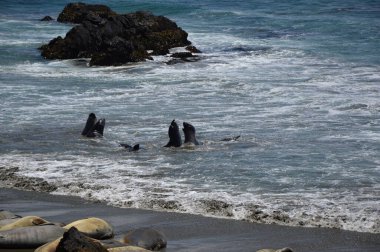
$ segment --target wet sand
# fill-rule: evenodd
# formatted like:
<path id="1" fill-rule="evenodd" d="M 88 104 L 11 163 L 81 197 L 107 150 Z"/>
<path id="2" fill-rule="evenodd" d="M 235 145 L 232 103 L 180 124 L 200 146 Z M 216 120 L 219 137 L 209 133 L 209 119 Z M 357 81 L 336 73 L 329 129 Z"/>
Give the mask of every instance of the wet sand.
<path id="1" fill-rule="evenodd" d="M 115 230 L 116 237 L 120 236 L 128 230 L 141 227 L 153 227 L 161 231 L 167 236 L 168 244 L 166 251 L 254 251 L 264 248 L 278 248 L 289 247 L 298 252 L 324 251 L 365 252 L 380 252 L 380 234 L 363 233 L 324 228 L 289 227 L 285 226 L 249 223 L 247 222 L 206 217 L 194 215 L 112 207 L 101 203 L 94 203 L 75 197 L 60 196 L 37 192 L 30 192 L 11 189 L 0 188 L 0 209 L 8 210 L 24 216 L 29 215 L 35 215 L 40 216 L 50 221 L 68 223 L 77 219 L 89 217 L 97 217 L 102 218 L 112 224 Z"/>

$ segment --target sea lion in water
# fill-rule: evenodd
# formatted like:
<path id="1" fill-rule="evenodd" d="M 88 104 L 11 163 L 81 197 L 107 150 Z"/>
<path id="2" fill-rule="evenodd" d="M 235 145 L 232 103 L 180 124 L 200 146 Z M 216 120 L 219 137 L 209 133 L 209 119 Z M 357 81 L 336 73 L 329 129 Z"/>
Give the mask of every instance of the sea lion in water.
<path id="1" fill-rule="evenodd" d="M 105 124 L 105 119 L 103 119 L 97 120 L 96 116 L 94 113 L 90 113 L 87 120 L 85 127 L 82 132 L 81 134 L 84 136 L 89 137 L 94 137 L 97 135 L 94 133 L 99 133 L 102 137 L 103 135 Z"/>
<path id="2" fill-rule="evenodd" d="M 134 151 L 138 151 L 140 149 L 140 145 L 138 144 L 137 144 L 133 146 L 126 144 L 122 143 L 119 145 L 125 148 L 130 152 Z"/>
<path id="3" fill-rule="evenodd" d="M 13 222 L 8 224 L 1 227 L 0 226 L 0 231 L 4 231 L 9 230 L 16 228 L 22 227 L 33 226 L 38 226 L 40 225 L 49 223 L 49 222 L 37 216 L 26 216 L 21 218 L 20 218 Z"/>
<path id="4" fill-rule="evenodd" d="M 71 228 L 72 227 L 76 227 L 79 231 L 92 238 L 99 239 L 108 239 L 113 237 L 114 235 L 112 226 L 102 219 L 91 217 L 92 218 L 83 219 L 75 221 L 63 227 L 67 230 Z"/>
<path id="5" fill-rule="evenodd" d="M 18 249 L 27 248 L 36 248 L 42 245 L 61 237 L 66 230 L 63 228 L 53 224 L 44 224 L 39 226 L 35 226 L 21 227 L 5 231 L 0 231 L 0 248 Z"/>
<path id="6" fill-rule="evenodd" d="M 181 136 L 179 130 L 179 128 L 174 119 L 168 129 L 169 141 L 164 147 L 180 147 L 182 144 Z"/>
<path id="7" fill-rule="evenodd" d="M 232 137 L 227 137 L 220 140 L 223 141 L 228 141 L 226 142 L 231 141 L 237 141 L 240 137 L 240 135 Z"/>
<path id="8" fill-rule="evenodd" d="M 129 231 L 120 241 L 129 245 L 131 245 L 141 247 L 145 249 L 156 251 L 161 250 L 161 249 L 166 247 L 167 245 L 167 240 L 164 234 L 155 229 L 151 228 L 140 228 Z"/>
<path id="9" fill-rule="evenodd" d="M 184 143 L 186 144 L 191 143 L 195 145 L 199 145 L 199 143 L 196 139 L 195 133 L 196 133 L 194 126 L 189 123 L 185 122 L 183 122 L 183 131 L 185 136 L 185 140 Z"/>

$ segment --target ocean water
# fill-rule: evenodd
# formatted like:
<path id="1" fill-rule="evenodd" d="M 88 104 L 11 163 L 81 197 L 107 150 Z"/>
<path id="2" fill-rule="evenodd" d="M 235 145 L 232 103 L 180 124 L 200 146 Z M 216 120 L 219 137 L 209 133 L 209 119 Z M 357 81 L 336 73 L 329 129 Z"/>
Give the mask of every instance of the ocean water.
<path id="1" fill-rule="evenodd" d="M 119 13 L 145 10 L 168 17 L 189 33 L 189 40 L 203 52 L 197 62 L 169 65 L 167 56 L 156 57 L 151 61 L 117 67 L 87 67 L 85 60 L 43 60 L 37 48 L 57 36 L 64 36 L 72 25 L 37 21 L 47 14 L 56 18 L 68 1 L 28 1 L 0 0 L 0 169 L 19 167 L 18 176 L 39 177 L 58 187 L 56 194 L 75 195 L 117 206 L 182 212 L 257 222 L 299 226 L 318 226 L 373 233 L 380 233 L 380 2 L 368 0 L 359 1 L 349 0 L 268 1 L 260 0 L 242 1 L 180 0 L 85 1 L 106 4 Z M 181 125 L 185 121 L 195 125 L 198 140 L 204 145 L 188 148 L 162 148 L 168 141 L 167 129 L 173 118 Z M 88 139 L 80 136 L 89 112 L 107 120 L 104 138 Z M 141 144 L 142 150 L 132 153 L 124 151 L 118 143 Z M 239 141 L 223 142 L 219 139 L 240 135 Z"/>

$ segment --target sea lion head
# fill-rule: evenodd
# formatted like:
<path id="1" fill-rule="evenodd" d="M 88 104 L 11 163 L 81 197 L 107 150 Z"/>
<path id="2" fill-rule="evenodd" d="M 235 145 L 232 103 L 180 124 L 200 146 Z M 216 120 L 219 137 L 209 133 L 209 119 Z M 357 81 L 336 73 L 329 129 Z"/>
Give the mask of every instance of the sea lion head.
<path id="1" fill-rule="evenodd" d="M 94 113 L 90 113 L 86 122 L 86 124 L 81 134 L 84 136 L 86 136 L 90 133 L 92 133 L 94 127 L 96 122 L 96 117 Z"/>
<path id="2" fill-rule="evenodd" d="M 168 144 L 164 146 L 167 147 L 179 147 L 182 145 L 182 141 L 178 125 L 177 124 L 175 121 L 176 120 L 173 120 L 170 125 L 168 130 L 169 140 Z"/>
<path id="3" fill-rule="evenodd" d="M 183 130 L 185 137 L 185 143 L 192 143 L 196 145 L 199 145 L 198 140 L 197 142 L 195 134 L 196 132 L 195 127 L 189 123 L 185 122 L 183 122 Z"/>

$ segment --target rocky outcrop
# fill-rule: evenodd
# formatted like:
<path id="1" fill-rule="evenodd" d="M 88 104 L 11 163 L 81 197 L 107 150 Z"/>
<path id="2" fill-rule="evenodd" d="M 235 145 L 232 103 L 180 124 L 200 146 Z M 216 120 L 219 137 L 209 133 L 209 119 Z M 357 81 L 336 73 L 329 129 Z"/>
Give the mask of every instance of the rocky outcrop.
<path id="1" fill-rule="evenodd" d="M 170 48 L 187 46 L 192 43 L 187 39 L 188 35 L 185 31 L 178 27 L 176 23 L 163 16 L 155 16 L 148 12 L 138 12 L 120 15 L 113 12 L 107 7 L 102 5 L 87 5 L 80 3 L 67 5 L 62 13 L 58 16 L 58 22 L 74 22 L 79 24 L 74 27 L 67 33 L 65 38 L 59 37 L 55 38 L 45 45 L 40 48 L 42 56 L 47 59 L 60 59 L 91 58 L 90 65 L 102 65 L 107 66 L 114 65 L 121 65 L 130 62 L 137 62 L 152 59 L 150 55 L 164 55 L 168 53 Z"/>
<path id="2" fill-rule="evenodd" d="M 41 19 L 39 20 L 42 21 L 53 21 L 54 19 L 53 18 L 49 16 L 46 16 Z"/>
<path id="3" fill-rule="evenodd" d="M 57 252 L 69 252 L 73 251 L 84 252 L 107 252 L 107 249 L 106 249 L 98 242 L 86 236 L 80 232 L 74 227 L 73 227 L 63 234 L 63 238 L 60 241 L 56 249 Z"/>
<path id="4" fill-rule="evenodd" d="M 58 22 L 67 23 L 74 23 L 79 24 L 89 19 L 90 16 L 94 17 L 103 18 L 107 18 L 111 16 L 115 16 L 118 15 L 114 12 L 108 7 L 104 5 L 89 5 L 82 3 L 78 2 L 80 3 L 69 3 L 59 15 L 57 19 Z"/>

